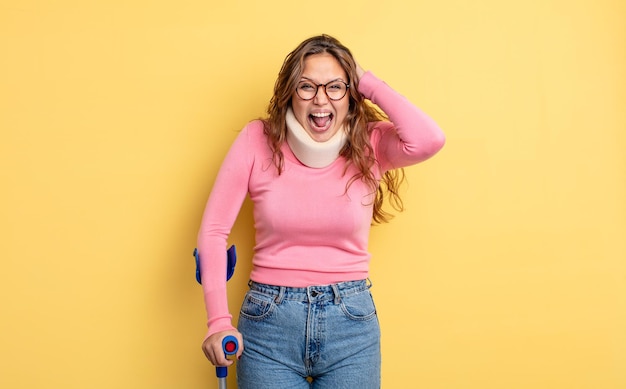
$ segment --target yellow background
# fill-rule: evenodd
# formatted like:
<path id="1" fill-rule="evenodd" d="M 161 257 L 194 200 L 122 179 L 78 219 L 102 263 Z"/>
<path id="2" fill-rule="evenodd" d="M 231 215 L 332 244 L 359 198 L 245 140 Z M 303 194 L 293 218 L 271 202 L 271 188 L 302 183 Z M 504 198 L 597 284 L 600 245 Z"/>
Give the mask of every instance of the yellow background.
<path id="1" fill-rule="evenodd" d="M 403 192 L 407 209 L 390 224 L 372 230 L 372 278 L 383 331 L 383 388 L 473 389 L 558 388 L 626 389 L 626 3 L 620 0 L 335 1 L 301 2 L 292 1 L 0 0 L 0 260 L 0 388 L 215 388 L 214 373 L 199 349 L 206 323 L 200 288 L 194 281 L 192 252 L 203 208 L 221 160 L 240 128 L 249 120 L 263 115 L 283 57 L 303 39 L 324 32 L 339 37 L 363 64 L 434 117 L 447 133 L 448 144 L 435 159 L 407 170 L 409 181 Z M 230 286 L 232 311 L 236 313 L 247 279 L 252 243 L 251 206 L 247 201 L 231 236 L 239 251 L 240 264 Z"/>

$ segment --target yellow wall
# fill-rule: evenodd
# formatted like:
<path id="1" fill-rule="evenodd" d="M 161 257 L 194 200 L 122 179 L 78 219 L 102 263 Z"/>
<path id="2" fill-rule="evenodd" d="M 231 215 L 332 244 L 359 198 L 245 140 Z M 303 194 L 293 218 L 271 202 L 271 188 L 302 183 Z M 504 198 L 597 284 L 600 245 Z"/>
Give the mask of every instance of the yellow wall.
<path id="1" fill-rule="evenodd" d="M 313 3 L 288 1 L 112 0 L 0 1 L 0 298 L 0 388 L 215 388 L 215 379 L 199 348 L 205 329 L 200 287 L 194 281 L 191 255 L 203 207 L 220 162 L 237 132 L 247 121 L 263 114 L 284 55 L 303 39 L 321 32 L 332 33 L 353 49 L 357 59 L 433 116 L 445 130 L 449 141 L 438 157 L 407 172 L 406 211 L 388 225 L 377 227 L 372 232 L 372 277 L 383 330 L 384 388 L 472 389 L 557 388 L 617 389 L 626 387 L 626 45 L 626 3 L 618 0 L 556 1 L 447 0 L 321 1 Z M 250 203 L 246 204 L 231 239 L 239 246 L 240 265 L 230 287 L 234 313 L 245 286 L 252 239 Z"/>

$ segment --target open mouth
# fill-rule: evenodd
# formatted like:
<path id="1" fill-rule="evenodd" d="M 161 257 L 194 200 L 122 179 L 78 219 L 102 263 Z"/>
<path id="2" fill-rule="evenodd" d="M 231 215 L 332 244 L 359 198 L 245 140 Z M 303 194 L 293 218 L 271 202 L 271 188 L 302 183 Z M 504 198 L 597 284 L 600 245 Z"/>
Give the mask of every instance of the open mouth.
<path id="1" fill-rule="evenodd" d="M 324 113 L 314 113 L 309 115 L 308 119 L 311 126 L 315 131 L 323 132 L 329 129 L 332 123 L 334 116 L 331 112 L 326 112 Z"/>

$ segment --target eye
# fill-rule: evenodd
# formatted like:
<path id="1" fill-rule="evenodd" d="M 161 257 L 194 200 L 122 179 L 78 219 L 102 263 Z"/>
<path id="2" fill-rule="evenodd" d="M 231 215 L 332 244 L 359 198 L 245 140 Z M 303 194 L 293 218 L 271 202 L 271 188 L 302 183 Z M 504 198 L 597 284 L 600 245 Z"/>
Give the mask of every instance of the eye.
<path id="1" fill-rule="evenodd" d="M 315 87 L 312 83 L 306 82 L 301 82 L 299 85 L 299 89 L 305 91 L 311 91 L 315 89 Z"/>
<path id="2" fill-rule="evenodd" d="M 339 82 L 335 82 L 335 83 L 330 84 L 327 86 L 328 90 L 333 91 L 340 91 L 344 89 L 344 84 Z"/>

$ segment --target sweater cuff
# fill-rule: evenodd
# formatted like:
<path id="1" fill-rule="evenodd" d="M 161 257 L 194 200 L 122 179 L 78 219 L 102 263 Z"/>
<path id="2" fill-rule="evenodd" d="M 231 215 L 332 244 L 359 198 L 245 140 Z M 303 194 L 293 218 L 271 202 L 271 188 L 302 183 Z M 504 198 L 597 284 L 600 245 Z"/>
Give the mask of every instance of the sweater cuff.
<path id="1" fill-rule="evenodd" d="M 205 340 L 212 335 L 219 332 L 232 330 L 236 330 L 236 328 L 231 324 L 231 320 L 227 318 L 217 321 L 213 322 L 209 327 L 209 328 L 205 337 Z"/>

